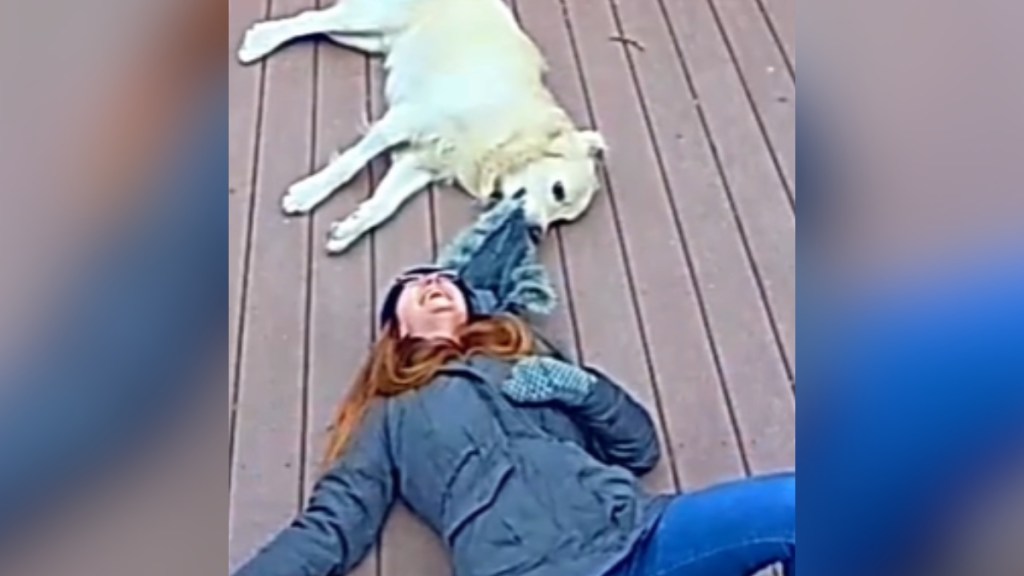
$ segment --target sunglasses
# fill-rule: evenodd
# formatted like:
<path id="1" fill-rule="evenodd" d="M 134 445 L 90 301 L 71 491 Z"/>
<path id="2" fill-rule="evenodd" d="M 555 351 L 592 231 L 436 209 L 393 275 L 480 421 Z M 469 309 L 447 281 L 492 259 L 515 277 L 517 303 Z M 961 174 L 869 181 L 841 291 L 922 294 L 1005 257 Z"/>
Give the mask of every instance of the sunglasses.
<path id="1" fill-rule="evenodd" d="M 394 281 L 394 285 L 405 285 L 412 282 L 421 281 L 429 278 L 442 279 L 454 282 L 458 279 L 458 275 L 454 271 L 445 269 L 420 269 L 406 272 L 396 277 Z"/>

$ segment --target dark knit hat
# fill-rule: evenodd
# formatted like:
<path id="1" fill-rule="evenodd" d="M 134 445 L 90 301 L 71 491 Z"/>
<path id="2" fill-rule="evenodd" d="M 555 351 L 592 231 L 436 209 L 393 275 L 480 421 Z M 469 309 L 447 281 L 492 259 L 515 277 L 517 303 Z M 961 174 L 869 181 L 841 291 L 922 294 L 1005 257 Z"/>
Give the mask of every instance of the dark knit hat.
<path id="1" fill-rule="evenodd" d="M 398 301 L 407 283 L 413 278 L 424 275 L 449 272 L 451 280 L 463 295 L 466 305 L 468 316 L 472 318 L 476 317 L 474 306 L 474 299 L 472 291 L 459 276 L 455 271 L 435 265 L 421 265 L 404 270 L 392 283 L 385 295 L 379 313 L 379 323 L 382 328 L 394 320 L 397 314 Z"/>

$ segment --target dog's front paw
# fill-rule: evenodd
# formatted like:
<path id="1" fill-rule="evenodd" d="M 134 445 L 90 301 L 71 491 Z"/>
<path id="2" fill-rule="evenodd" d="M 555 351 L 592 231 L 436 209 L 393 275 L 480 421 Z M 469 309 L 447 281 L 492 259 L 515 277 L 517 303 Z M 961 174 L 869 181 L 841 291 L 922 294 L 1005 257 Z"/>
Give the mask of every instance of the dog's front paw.
<path id="1" fill-rule="evenodd" d="M 271 30 L 267 26 L 268 23 L 257 23 L 250 27 L 246 32 L 237 54 L 239 61 L 244 64 L 249 64 L 262 58 L 274 50 L 276 44 L 273 38 L 270 34 Z"/>
<path id="2" fill-rule="evenodd" d="M 288 215 L 300 215 L 309 213 L 322 201 L 325 196 L 321 187 L 317 182 L 307 179 L 291 185 L 281 199 L 281 207 L 283 212 Z"/>
<path id="3" fill-rule="evenodd" d="M 363 230 L 358 217 L 354 215 L 342 220 L 336 221 L 331 224 L 326 245 L 326 249 L 329 254 L 339 254 L 345 251 L 353 244 L 357 241 L 362 234 Z"/>
<path id="4" fill-rule="evenodd" d="M 287 215 L 301 215 L 309 212 L 311 208 L 308 203 L 304 202 L 302 196 L 289 190 L 281 199 L 281 207 L 283 212 Z"/>

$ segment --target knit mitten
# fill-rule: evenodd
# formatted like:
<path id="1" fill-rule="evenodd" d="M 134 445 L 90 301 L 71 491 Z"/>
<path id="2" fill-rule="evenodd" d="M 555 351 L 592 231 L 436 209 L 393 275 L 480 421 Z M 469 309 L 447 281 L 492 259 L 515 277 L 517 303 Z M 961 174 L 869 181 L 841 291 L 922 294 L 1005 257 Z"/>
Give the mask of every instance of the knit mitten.
<path id="1" fill-rule="evenodd" d="M 545 356 L 531 356 L 518 361 L 502 386 L 503 393 L 513 401 L 524 404 L 535 404 L 555 401 L 573 405 L 581 403 L 590 391 L 596 379 L 593 375 L 575 365 Z"/>

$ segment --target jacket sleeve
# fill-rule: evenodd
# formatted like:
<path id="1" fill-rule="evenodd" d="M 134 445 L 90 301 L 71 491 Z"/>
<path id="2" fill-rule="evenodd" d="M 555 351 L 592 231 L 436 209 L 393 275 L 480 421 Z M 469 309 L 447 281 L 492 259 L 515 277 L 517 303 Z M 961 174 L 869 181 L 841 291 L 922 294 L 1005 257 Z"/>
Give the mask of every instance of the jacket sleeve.
<path id="1" fill-rule="evenodd" d="M 656 466 L 661 456 L 660 446 L 654 424 L 648 412 L 620 386 L 600 371 L 590 367 L 583 368 L 596 378 L 590 391 L 581 403 L 573 406 L 566 406 L 565 410 L 583 434 L 586 448 L 597 458 L 609 464 L 623 467 L 638 475 L 646 474 Z"/>
<path id="2" fill-rule="evenodd" d="M 390 453 L 384 409 L 380 405 L 369 412 L 360 430 L 336 465 L 316 483 L 306 507 L 299 516 L 236 572 L 235 576 L 331 576 L 347 574 L 363 560 L 377 540 L 395 497 L 395 470 Z"/>

